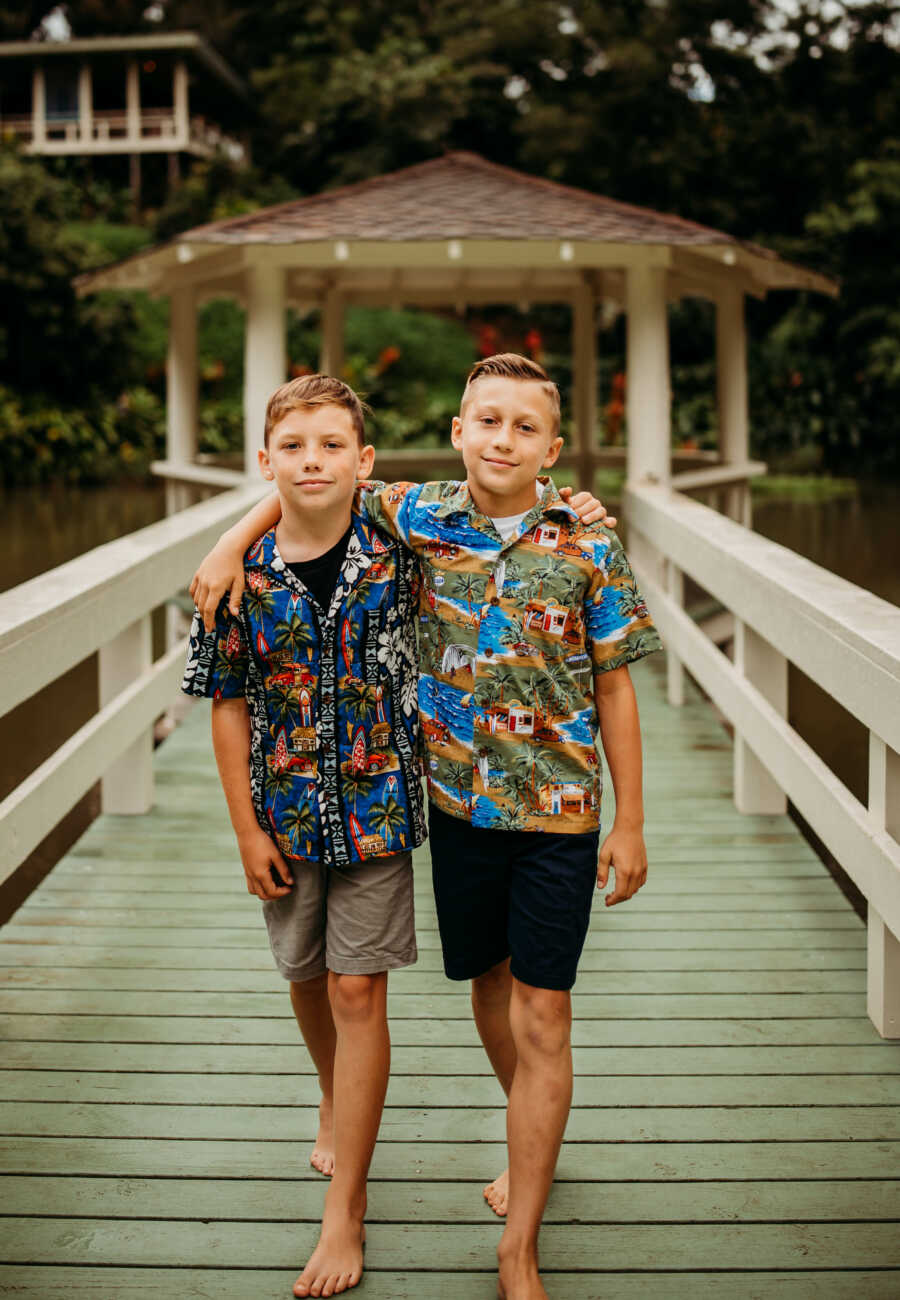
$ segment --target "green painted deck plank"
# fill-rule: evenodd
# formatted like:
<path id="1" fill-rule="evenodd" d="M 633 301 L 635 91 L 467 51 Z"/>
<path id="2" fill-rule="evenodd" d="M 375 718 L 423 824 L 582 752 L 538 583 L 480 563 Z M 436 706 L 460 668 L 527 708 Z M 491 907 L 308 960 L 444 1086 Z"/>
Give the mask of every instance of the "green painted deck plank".
<path id="1" fill-rule="evenodd" d="M 567 1141 L 765 1141 L 900 1140 L 900 1108 L 893 1106 L 764 1106 L 620 1107 L 611 1093 L 609 1104 L 572 1109 L 566 1132 Z M 118 1103 L 0 1102 L 0 1134 L 12 1136 L 69 1136 L 236 1139 L 266 1140 L 285 1124 L 314 1132 L 318 1108 L 270 1103 L 262 1108 L 255 1097 L 240 1106 L 122 1104 Z M 505 1112 L 500 1095 L 495 1106 L 418 1108 L 413 1106 L 385 1107 L 379 1141 L 454 1141 L 464 1134 L 466 1141 L 497 1140 L 503 1137 Z"/>
<path id="2" fill-rule="evenodd" d="M 772 1047 L 762 1046 L 713 1048 L 681 1047 L 575 1047 L 573 1057 L 576 1076 L 628 1077 L 651 1076 L 656 1078 L 701 1075 L 706 1078 L 749 1076 L 747 1086 L 753 1086 L 753 1076 L 831 1075 L 849 1079 L 862 1075 L 900 1075 L 900 1052 L 896 1044 L 882 1041 L 872 1045 L 854 1047 L 849 1053 L 844 1047 Z M 299 1040 L 289 1046 L 259 1046 L 150 1043 L 6 1042 L 0 1055 L 0 1070 L 132 1072 L 220 1074 L 315 1075 L 313 1063 Z M 494 1077 L 482 1046 L 404 1046 L 392 1043 L 392 1075 L 437 1076 L 464 1072 L 467 1077 Z"/>
<path id="3" fill-rule="evenodd" d="M 204 906 L 215 907 L 217 915 L 228 916 L 246 913 L 257 916 L 258 905 L 248 894 L 243 880 L 232 887 L 208 888 L 163 888 L 142 880 L 123 890 L 119 881 L 115 890 L 102 881 L 93 880 L 89 887 L 45 890 L 27 903 L 28 912 L 64 909 L 130 909 L 139 901 L 142 907 L 151 903 L 166 909 L 185 907 L 200 896 Z M 739 906 L 744 912 L 761 912 L 775 907 L 787 911 L 844 912 L 850 906 L 828 879 L 805 883 L 802 888 L 757 890 L 751 881 L 740 891 L 719 889 L 705 897 L 694 893 L 686 898 L 681 879 L 665 892 L 651 887 L 642 900 L 642 911 L 648 913 L 665 908 L 668 913 L 717 914 Z M 431 904 L 429 886 L 416 890 L 415 900 L 419 908 Z"/>
<path id="4" fill-rule="evenodd" d="M 558 1272 L 546 1274 L 553 1295 L 568 1300 L 700 1300 L 711 1297 L 733 1300 L 859 1300 L 895 1300 L 900 1291 L 900 1271 L 757 1272 L 724 1276 L 706 1273 L 618 1273 L 597 1271 L 591 1276 Z M 0 1294 L 44 1300 L 65 1300 L 74 1295 L 106 1300 L 174 1300 L 286 1300 L 298 1270 L 143 1269 L 14 1265 L 0 1268 Z M 454 1269 L 451 1273 L 374 1271 L 370 1266 L 361 1295 L 372 1300 L 496 1300 L 496 1285 L 491 1272 L 476 1273 Z"/>
<path id="5" fill-rule="evenodd" d="M 699 930 L 689 929 L 680 923 L 677 929 L 651 929 L 640 933 L 619 928 L 600 935 L 589 933 L 586 948 L 608 952 L 626 948 L 630 952 L 640 948 L 661 951 L 721 949 L 724 942 L 738 950 L 768 951 L 773 948 L 796 950 L 831 948 L 864 951 L 867 934 L 862 926 L 757 929 L 752 927 L 728 929 L 727 935 L 719 925 Z M 133 947 L 168 947 L 190 953 L 199 948 L 242 948 L 268 954 L 268 945 L 260 924 L 234 927 L 179 928 L 171 926 L 129 927 L 80 923 L 62 931 L 59 925 L 9 924 L 2 932 L 6 944 L 57 944 L 65 940 L 67 958 L 81 947 L 116 946 L 126 942 Z M 418 951 L 439 950 L 440 944 L 436 929 L 422 924 L 417 931 Z"/>
<path id="6" fill-rule="evenodd" d="M 784 1075 L 747 1077 L 691 1075 L 628 1078 L 627 1086 L 606 1073 L 598 1076 L 581 1075 L 575 1079 L 573 1105 L 579 1107 L 616 1104 L 624 1108 L 676 1106 L 900 1106 L 900 1074 L 849 1075 Z M 199 1092 L 205 1105 L 246 1105 L 267 1088 L 268 1071 L 251 1075 L 208 1074 L 200 1080 L 196 1075 L 179 1073 L 130 1073 L 126 1072 L 0 1069 L 0 1101 L 41 1102 L 126 1102 L 188 1105 L 197 1101 Z M 394 1067 L 386 1104 L 395 1107 L 454 1107 L 464 1094 L 467 1105 L 479 1107 L 499 1105 L 500 1095 L 494 1075 L 477 1074 L 404 1075 Z M 312 1072 L 283 1080 L 278 1091 L 286 1099 L 306 1106 L 319 1104 L 318 1078 Z"/>
<path id="7" fill-rule="evenodd" d="M 889 1221 L 900 1220 L 900 1183 L 893 1181 L 832 1181 L 739 1182 L 690 1184 L 562 1183 L 552 1188 L 544 1223 L 630 1224 L 637 1220 L 659 1223 Z M 18 1215 L 106 1218 L 255 1222 L 318 1221 L 321 1215 L 324 1183 L 292 1180 L 124 1179 L 70 1177 L 58 1178 L 0 1176 L 0 1205 L 14 1205 Z M 415 1181 L 380 1181 L 372 1184 L 366 1217 L 367 1224 L 394 1223 L 484 1223 L 493 1221 L 483 1198 L 481 1182 L 441 1181 L 423 1185 Z"/>
<path id="8" fill-rule="evenodd" d="M 255 907 L 243 903 L 217 909 L 207 925 L 192 912 L 181 908 L 157 909 L 138 905 L 125 908 L 54 907 L 31 904 L 22 907 L 10 925 L 11 930 L 25 930 L 31 927 L 51 928 L 57 926 L 68 928 L 85 923 L 93 929 L 111 928 L 125 934 L 132 928 L 143 930 L 158 928 L 179 931 L 215 932 L 221 929 L 258 933 L 260 917 Z M 759 930 L 789 932 L 807 929 L 838 930 L 864 934 L 864 927 L 850 907 L 828 908 L 781 909 L 776 903 L 757 911 L 737 915 L 730 907 L 711 914 L 695 910 L 679 912 L 677 926 L 683 932 L 716 930 L 720 935 L 732 931 Z M 631 910 L 602 909 L 609 914 L 601 921 L 599 906 L 593 934 L 595 940 L 605 940 L 607 930 L 649 933 L 672 930 L 672 912 L 663 905 L 656 909 L 638 906 Z M 417 932 L 436 932 L 436 921 L 423 916 Z"/>
<path id="9" fill-rule="evenodd" d="M 18 990 L 29 992 L 34 997 L 40 993 L 65 991 L 74 994 L 129 992 L 202 994 L 227 993 L 232 997 L 249 996 L 288 1000 L 286 983 L 275 971 L 227 971 L 159 970 L 154 973 L 143 969 L 112 970 L 68 967 L 32 968 L 0 968 L 0 993 Z M 865 994 L 867 976 L 862 968 L 846 970 L 829 968 L 824 970 L 652 971 L 614 971 L 615 993 L 621 995 L 697 994 Z M 404 994 L 448 995 L 448 983 L 441 969 L 426 970 L 420 964 L 390 973 L 391 990 Z M 579 1015 L 583 994 L 600 995 L 610 989 L 612 971 L 580 970 L 576 986 L 575 1013 Z M 462 989 L 455 996 L 469 996 Z"/>
<path id="10" fill-rule="evenodd" d="M 835 1045 L 874 1044 L 881 1041 L 874 1027 L 861 1013 L 854 1017 L 805 1019 L 712 1019 L 574 1020 L 573 1041 L 576 1045 L 601 1046 L 674 1046 Z M 0 1016 L 0 1039 L 35 1041 L 215 1043 L 294 1045 L 297 1041 L 297 1027 L 285 1018 L 262 1019 L 254 1016 L 245 1019 L 148 1016 L 18 1016 Z M 470 1017 L 451 1020 L 419 1019 L 394 1021 L 391 1027 L 392 1041 L 399 1045 L 477 1045 L 478 1037 Z"/>
<path id="11" fill-rule="evenodd" d="M 652 998 L 640 993 L 577 994 L 577 1015 L 580 1021 L 628 1018 L 669 1018 L 680 1013 L 683 1017 L 710 1018 L 781 1016 L 808 1018 L 848 1017 L 865 1012 L 865 989 L 850 993 L 654 993 Z M 176 1018 L 214 1016 L 222 1011 L 222 994 L 97 990 L 4 989 L 0 989 L 0 1015 L 156 1015 Z M 426 1016 L 444 1019 L 472 1019 L 468 991 L 403 993 L 388 985 L 388 1014 L 391 1020 L 416 1019 Z M 279 991 L 260 993 L 232 993 L 228 999 L 231 1018 L 274 1017 L 285 1014 L 286 994 Z"/>
<path id="12" fill-rule="evenodd" d="M 196 949 L 180 956 L 169 947 L 93 947 L 82 945 L 66 954 L 64 968 L 59 955 L 49 944 L 0 943 L 0 980 L 16 976 L 21 983 L 29 983 L 41 967 L 49 978 L 57 968 L 101 975 L 107 972 L 159 972 L 147 978 L 187 975 L 197 978 L 265 979 L 281 983 L 267 946 L 254 949 L 229 949 L 226 954 L 214 949 Z M 645 971 L 694 971 L 772 973 L 779 971 L 835 970 L 865 972 L 865 950 L 856 943 L 850 948 L 789 949 L 766 949 L 765 971 L 761 972 L 758 951 L 729 948 L 696 950 L 629 947 L 611 951 L 597 944 L 583 953 L 576 988 L 581 989 L 583 977 L 592 972 L 623 973 Z M 444 970 L 438 949 L 422 949 L 414 969 L 438 972 Z M 218 971 L 215 977 L 204 974 Z M 391 979 L 401 978 L 399 971 Z"/>
<path id="13" fill-rule="evenodd" d="M 762 1259 L 768 1268 L 900 1268 L 900 1234 L 895 1223 L 850 1223 L 816 1224 L 693 1224 L 688 1233 L 679 1225 L 547 1225 L 541 1235 L 541 1260 L 548 1270 L 571 1268 L 574 1260 L 581 1271 L 628 1269 L 639 1259 L 642 1270 L 758 1268 Z M 197 1267 L 216 1259 L 222 1267 L 291 1267 L 315 1245 L 317 1224 L 143 1222 L 86 1218 L 54 1220 L 20 1218 L 7 1221 L 6 1262 L 139 1264 L 164 1268 L 177 1258 L 184 1266 Z M 494 1267 L 499 1224 L 448 1224 L 372 1225 L 367 1236 L 366 1263 L 371 1269 L 489 1269 Z"/>
<path id="14" fill-rule="evenodd" d="M 800 1179 L 898 1179 L 900 1175 L 900 1143 L 893 1141 L 780 1141 L 616 1142 L 567 1142 L 563 1146 L 556 1175 L 556 1182 L 654 1182 Z M 185 1178 L 278 1178 L 311 1180 L 321 1185 L 322 1177 L 307 1165 L 315 1130 L 296 1123 L 291 1137 L 258 1142 L 239 1139 L 229 1141 L 85 1137 L 0 1137 L 1 1164 L 6 1173 L 164 1178 L 176 1170 Z M 504 1167 L 507 1148 L 500 1136 L 489 1142 L 382 1141 L 376 1148 L 371 1170 L 371 1181 L 413 1179 L 418 1181 L 481 1180 L 482 1184 Z"/>

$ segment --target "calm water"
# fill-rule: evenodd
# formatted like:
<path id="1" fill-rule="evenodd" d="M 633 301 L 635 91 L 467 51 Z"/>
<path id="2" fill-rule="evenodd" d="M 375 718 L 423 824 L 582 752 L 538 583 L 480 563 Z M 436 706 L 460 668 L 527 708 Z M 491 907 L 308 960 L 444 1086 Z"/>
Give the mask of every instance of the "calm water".
<path id="1" fill-rule="evenodd" d="M 4 562 L 0 578 L 0 590 L 12 587 L 91 548 L 160 519 L 164 514 L 164 497 L 161 485 L 127 487 L 22 489 L 0 495 L 0 539 Z M 855 494 L 826 502 L 766 498 L 757 501 L 753 517 L 757 531 L 900 606 L 900 485 L 860 484 Z M 93 656 L 36 697 L 0 720 L 0 799 L 96 710 L 96 662 Z M 790 721 L 859 798 L 866 797 L 867 739 L 865 731 L 838 704 L 792 667 L 790 671 Z M 81 821 L 90 816 L 89 800 L 81 810 Z M 48 843 L 44 857 L 49 861 L 55 849 Z"/>

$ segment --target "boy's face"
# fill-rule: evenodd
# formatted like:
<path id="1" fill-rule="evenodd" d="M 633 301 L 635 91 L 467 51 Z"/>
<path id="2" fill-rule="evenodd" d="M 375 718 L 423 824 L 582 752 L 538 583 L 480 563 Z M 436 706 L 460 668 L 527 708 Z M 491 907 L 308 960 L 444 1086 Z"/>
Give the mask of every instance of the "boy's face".
<path id="1" fill-rule="evenodd" d="M 536 500 L 535 480 L 540 471 L 554 465 L 562 445 L 562 438 L 554 435 L 551 403 L 540 382 L 489 376 L 475 382 L 459 417 L 453 419 L 451 438 L 454 447 L 461 451 L 467 472 L 467 482 L 475 503 L 486 515 L 500 516 L 517 514 L 530 508 Z"/>
<path id="2" fill-rule="evenodd" d="M 358 479 L 369 477 L 374 461 L 374 448 L 369 445 L 361 447 L 349 411 L 336 404 L 289 411 L 270 431 L 268 449 L 259 450 L 259 461 L 264 477 L 275 482 L 285 512 L 327 514 L 349 512 Z"/>

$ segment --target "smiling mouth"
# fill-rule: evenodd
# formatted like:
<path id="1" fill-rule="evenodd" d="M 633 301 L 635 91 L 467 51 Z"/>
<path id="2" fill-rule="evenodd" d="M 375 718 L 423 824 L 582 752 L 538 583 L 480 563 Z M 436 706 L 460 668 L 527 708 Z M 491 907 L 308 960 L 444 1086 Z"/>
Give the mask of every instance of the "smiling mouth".
<path id="1" fill-rule="evenodd" d="M 310 487 L 325 486 L 329 485 L 329 480 L 311 479 L 308 480 L 301 480 L 295 485 Z"/>
<path id="2" fill-rule="evenodd" d="M 505 467 L 516 467 L 518 463 L 496 458 L 481 457 L 487 463 L 504 466 Z"/>

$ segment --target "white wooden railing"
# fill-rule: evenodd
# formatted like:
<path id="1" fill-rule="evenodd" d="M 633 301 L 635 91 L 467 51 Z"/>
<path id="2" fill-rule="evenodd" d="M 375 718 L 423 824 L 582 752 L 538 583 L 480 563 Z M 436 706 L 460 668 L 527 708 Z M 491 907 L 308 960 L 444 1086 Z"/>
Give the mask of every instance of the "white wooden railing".
<path id="1" fill-rule="evenodd" d="M 682 704 L 684 666 L 734 726 L 734 794 L 736 806 L 744 813 L 784 813 L 789 798 L 868 901 L 868 1011 L 878 1031 L 886 1037 L 900 1037 L 900 664 L 900 609 L 668 486 L 627 487 L 624 504 L 632 563 L 667 648 L 668 695 L 671 705 Z M 861 803 L 787 722 L 788 660 L 834 697 L 870 731 L 868 806 Z M 684 576 L 689 576 L 731 612 L 735 652 L 733 662 L 684 610 Z M 682 480 L 682 486 L 712 487 Z"/>
<path id="2" fill-rule="evenodd" d="M 153 804 L 152 744 L 153 722 L 176 701 L 186 653 L 183 638 L 151 663 L 151 613 L 183 590 L 195 566 L 224 529 L 242 515 L 266 490 L 262 481 L 241 486 L 92 551 L 0 595 L 0 712 L 5 714 L 93 653 L 98 652 L 99 711 L 0 803 L 0 883 L 8 878 L 52 828 L 99 779 L 104 812 L 145 813 Z"/>

